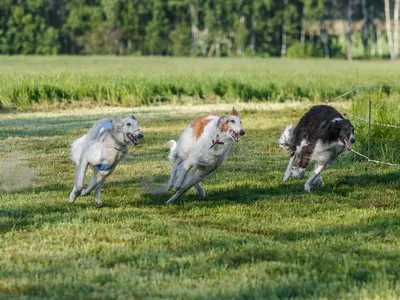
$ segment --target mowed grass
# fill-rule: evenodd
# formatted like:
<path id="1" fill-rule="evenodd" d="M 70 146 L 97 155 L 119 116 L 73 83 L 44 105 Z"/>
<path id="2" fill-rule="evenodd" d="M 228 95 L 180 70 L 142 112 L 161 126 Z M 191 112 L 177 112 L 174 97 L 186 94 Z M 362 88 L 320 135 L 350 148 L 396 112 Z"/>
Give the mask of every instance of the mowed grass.
<path id="1" fill-rule="evenodd" d="M 352 298 L 396 298 L 400 292 L 400 169 L 374 166 L 353 160 L 352 153 L 344 153 L 330 169 L 324 172 L 325 188 L 313 190 L 310 194 L 303 191 L 304 180 L 291 180 L 284 185 L 282 179 L 288 156 L 275 145 L 280 131 L 285 124 L 296 121 L 311 105 L 302 103 L 262 104 L 236 104 L 246 131 L 240 142 L 234 144 L 228 160 L 203 182 L 209 198 L 203 201 L 191 190 L 174 205 L 164 205 L 171 194 L 165 191 L 171 166 L 167 159 L 167 140 L 177 138 L 193 117 L 212 111 L 228 113 L 232 105 L 172 106 L 138 108 L 133 110 L 146 137 L 140 146 L 131 148 L 130 154 L 105 184 L 102 195 L 104 207 L 96 208 L 91 197 L 80 197 L 74 205 L 68 204 L 68 196 L 72 187 L 74 166 L 68 157 L 70 142 L 84 133 L 98 119 L 105 116 L 127 116 L 133 109 L 109 107 L 0 115 L 1 184 L 9 191 L 0 190 L 0 298 L 14 299 L 122 299 L 145 298 L 197 299 Z M 350 107 L 350 103 L 338 103 L 334 106 L 343 111 Z M 17 170 L 13 174 L 4 170 Z"/>
<path id="2" fill-rule="evenodd" d="M 90 101 L 102 104 L 128 106 L 167 103 L 177 104 L 190 102 L 204 104 L 243 101 L 260 101 L 317 100 L 335 97 L 355 86 L 357 69 L 359 73 L 359 83 L 398 83 L 398 73 L 400 62 L 378 61 L 355 61 L 351 63 L 341 60 L 329 60 L 319 59 L 297 60 L 255 58 L 223 58 L 219 59 L 155 57 L 105 57 L 101 56 L 75 57 L 62 56 L 46 57 L 0 56 L 0 109 L 25 109 L 33 107 L 55 106 L 86 101 Z"/>

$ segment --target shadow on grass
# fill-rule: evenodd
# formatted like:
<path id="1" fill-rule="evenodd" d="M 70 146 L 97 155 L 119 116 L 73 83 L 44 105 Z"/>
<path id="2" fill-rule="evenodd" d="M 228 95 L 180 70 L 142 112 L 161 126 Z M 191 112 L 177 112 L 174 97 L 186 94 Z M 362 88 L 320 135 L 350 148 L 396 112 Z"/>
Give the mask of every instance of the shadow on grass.
<path id="1" fill-rule="evenodd" d="M 85 204 L 71 205 L 70 206 L 66 200 L 66 204 L 45 204 L 35 205 L 35 203 L 31 203 L 23 208 L 4 208 L 0 210 L 0 233 L 4 233 L 13 230 L 19 230 L 31 228 L 39 228 L 47 224 L 55 225 L 55 224 L 69 221 L 78 217 L 79 216 L 78 212 L 83 210 L 87 207 Z"/>
<path id="2" fill-rule="evenodd" d="M 400 171 L 396 171 L 392 172 L 380 174 L 374 173 L 367 174 L 357 175 L 348 176 L 350 175 L 341 176 L 339 177 L 338 182 L 339 184 L 346 185 L 353 185 L 370 186 L 378 184 L 384 184 L 399 183 L 400 181 Z"/>

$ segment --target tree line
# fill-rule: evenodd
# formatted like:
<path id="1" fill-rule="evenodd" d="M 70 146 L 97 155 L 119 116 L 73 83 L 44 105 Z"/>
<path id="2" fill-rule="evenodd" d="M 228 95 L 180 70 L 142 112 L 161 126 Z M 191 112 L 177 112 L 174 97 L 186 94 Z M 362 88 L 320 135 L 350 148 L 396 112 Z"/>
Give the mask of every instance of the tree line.
<path id="1" fill-rule="evenodd" d="M 390 56 L 393 60 L 397 58 L 399 46 L 399 0 L 214 0 L 0 0 L 0 54 L 93 54 L 202 56 L 206 57 L 219 56 L 244 56 L 259 55 L 275 57 L 281 56 L 296 57 L 346 57 L 351 60 L 354 55 L 352 50 L 356 47 L 363 49 L 359 57 L 365 58 Z"/>

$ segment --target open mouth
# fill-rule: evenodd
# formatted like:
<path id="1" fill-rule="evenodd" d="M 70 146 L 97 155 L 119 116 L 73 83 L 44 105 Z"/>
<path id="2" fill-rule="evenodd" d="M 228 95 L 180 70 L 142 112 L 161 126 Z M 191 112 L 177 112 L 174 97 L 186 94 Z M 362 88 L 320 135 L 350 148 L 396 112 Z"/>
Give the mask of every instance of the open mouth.
<path id="1" fill-rule="evenodd" d="M 131 143 L 133 143 L 136 147 L 139 143 L 138 138 L 136 135 L 129 133 L 127 133 L 127 136 Z"/>
<path id="2" fill-rule="evenodd" d="M 347 151 L 350 151 L 352 147 L 352 146 L 351 142 L 347 139 L 346 138 L 342 140 L 343 144 L 344 144 Z"/>
<path id="3" fill-rule="evenodd" d="M 234 142 L 239 142 L 239 134 L 232 130 L 230 130 L 229 133 L 231 137 L 236 141 Z"/>

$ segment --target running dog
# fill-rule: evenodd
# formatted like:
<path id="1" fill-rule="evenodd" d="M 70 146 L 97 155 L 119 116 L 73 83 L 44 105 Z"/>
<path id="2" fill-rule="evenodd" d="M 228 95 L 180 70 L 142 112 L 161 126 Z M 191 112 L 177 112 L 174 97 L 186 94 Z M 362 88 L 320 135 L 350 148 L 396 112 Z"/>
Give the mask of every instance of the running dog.
<path id="1" fill-rule="evenodd" d="M 205 176 L 218 168 L 227 157 L 231 148 L 233 141 L 239 142 L 239 136 L 246 134 L 241 125 L 241 121 L 236 110 L 233 108 L 230 114 L 226 116 L 219 116 L 215 114 L 196 118 L 183 132 L 177 142 L 173 140 L 169 141 L 170 151 L 169 157 L 170 161 L 174 163 L 168 185 L 168 191 L 174 186 L 176 193 L 166 203 L 170 203 L 176 200 L 190 188 L 193 186 L 199 195 L 204 199 L 206 195 L 204 189 L 200 186 L 200 182 Z M 176 176 L 179 171 L 179 177 Z"/>
<path id="2" fill-rule="evenodd" d="M 315 166 L 314 170 L 310 175 L 304 186 L 305 191 L 310 192 L 312 185 L 319 185 L 323 188 L 324 184 L 320 173 L 331 164 L 336 157 L 344 151 L 344 149 L 350 151 L 354 142 L 355 144 L 354 128 L 349 120 L 345 119 L 337 110 L 332 107 L 325 105 L 319 105 L 311 108 L 300 120 L 296 127 L 291 124 L 284 129 L 278 141 L 278 145 L 290 153 L 290 157 L 283 181 L 286 182 L 291 177 L 303 179 L 307 165 L 311 162 L 315 162 Z M 298 166 L 293 167 L 296 156 L 299 158 Z"/>
<path id="3" fill-rule="evenodd" d="M 113 172 L 117 165 L 128 152 L 128 146 L 132 144 L 138 145 L 139 139 L 143 139 L 143 134 L 139 128 L 134 115 L 121 119 L 116 119 L 106 118 L 96 122 L 89 132 L 71 143 L 71 158 L 76 164 L 74 186 L 69 198 L 69 203 L 73 204 L 79 195 L 84 196 L 89 195 L 95 188 L 94 204 L 99 207 L 103 206 L 100 198 L 100 193 L 103 185 L 107 177 Z M 86 189 L 83 189 L 86 170 L 89 165 L 93 168 L 94 173 Z"/>

